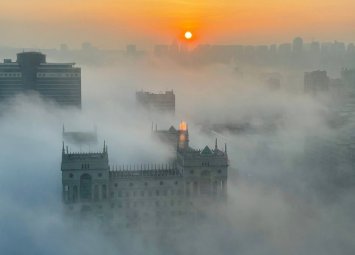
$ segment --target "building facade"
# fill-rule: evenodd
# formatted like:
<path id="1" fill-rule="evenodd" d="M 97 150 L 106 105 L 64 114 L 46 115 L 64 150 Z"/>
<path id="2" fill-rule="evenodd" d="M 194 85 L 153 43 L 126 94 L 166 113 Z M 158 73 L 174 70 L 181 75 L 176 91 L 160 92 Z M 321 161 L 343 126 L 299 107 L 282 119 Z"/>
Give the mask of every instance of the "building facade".
<path id="1" fill-rule="evenodd" d="M 328 76 L 326 71 L 322 71 L 318 70 L 317 71 L 307 72 L 304 75 L 304 89 L 305 93 L 308 93 L 312 95 L 316 95 L 323 92 L 328 91 L 329 87 L 330 80 Z"/>
<path id="2" fill-rule="evenodd" d="M 9 59 L 5 59 L 3 63 L 0 64 L 0 101 L 8 98 L 20 93 L 25 93 L 33 91 L 37 92 L 45 98 L 51 99 L 62 105 L 67 105 L 81 107 L 81 69 L 77 67 L 74 67 L 75 63 L 47 63 L 45 54 L 37 52 L 23 52 L 17 54 L 17 58 L 16 62 L 13 62 Z"/>
<path id="3" fill-rule="evenodd" d="M 170 222 L 173 216 L 193 215 L 213 202 L 225 201 L 227 195 L 228 159 L 226 148 L 222 151 L 218 148 L 216 140 L 215 148 L 211 149 L 207 146 L 202 150 L 196 150 L 190 147 L 187 126 L 181 124 L 178 133 L 178 140 L 176 156 L 175 160 L 164 165 L 149 165 L 145 164 L 130 166 L 110 167 L 109 163 L 107 146 L 105 144 L 101 153 L 69 153 L 63 144 L 61 169 L 62 173 L 63 197 L 64 204 L 68 211 L 80 214 L 88 213 L 112 219 L 116 225 L 129 225 L 140 224 L 143 219 L 153 224 L 164 224 Z"/>
<path id="4" fill-rule="evenodd" d="M 175 113 L 175 95 L 173 91 L 167 91 L 163 93 L 154 93 L 143 91 L 139 91 L 137 92 L 136 93 L 136 100 L 138 104 L 142 106 L 146 109 L 151 110 L 164 112 Z"/>

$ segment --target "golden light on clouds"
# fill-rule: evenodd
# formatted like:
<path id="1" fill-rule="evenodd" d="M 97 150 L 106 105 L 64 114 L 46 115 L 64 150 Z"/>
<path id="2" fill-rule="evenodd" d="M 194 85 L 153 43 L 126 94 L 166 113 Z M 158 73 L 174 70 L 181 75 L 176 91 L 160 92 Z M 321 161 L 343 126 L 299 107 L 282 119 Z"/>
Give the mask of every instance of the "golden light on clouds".
<path id="1" fill-rule="evenodd" d="M 193 31 L 193 38 L 194 42 L 221 43 L 234 43 L 245 42 L 262 43 L 273 41 L 291 40 L 294 36 L 299 35 L 310 38 L 330 40 L 355 40 L 353 29 L 355 25 L 355 16 L 353 12 L 355 5 L 355 0 L 258 0 L 254 1 L 216 0 L 129 0 L 55 0 L 51 1 L 41 0 L 2 0 L 0 31 L 9 42 L 13 40 L 23 41 L 30 38 L 26 35 L 39 32 L 42 36 L 41 41 L 45 40 L 51 44 L 65 41 L 78 43 L 84 39 L 103 46 L 112 46 L 122 43 L 134 42 L 138 44 L 155 43 L 170 43 L 176 39 L 183 39 L 185 31 Z"/>

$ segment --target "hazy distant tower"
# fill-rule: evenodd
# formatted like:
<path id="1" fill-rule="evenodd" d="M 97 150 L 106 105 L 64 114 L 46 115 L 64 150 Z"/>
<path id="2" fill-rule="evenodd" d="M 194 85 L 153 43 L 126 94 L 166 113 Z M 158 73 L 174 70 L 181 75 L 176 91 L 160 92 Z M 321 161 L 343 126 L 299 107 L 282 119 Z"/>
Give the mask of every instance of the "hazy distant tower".
<path id="1" fill-rule="evenodd" d="M 292 49 L 293 53 L 299 55 L 297 54 L 302 54 L 303 48 L 303 39 L 300 37 L 296 37 L 293 41 Z"/>

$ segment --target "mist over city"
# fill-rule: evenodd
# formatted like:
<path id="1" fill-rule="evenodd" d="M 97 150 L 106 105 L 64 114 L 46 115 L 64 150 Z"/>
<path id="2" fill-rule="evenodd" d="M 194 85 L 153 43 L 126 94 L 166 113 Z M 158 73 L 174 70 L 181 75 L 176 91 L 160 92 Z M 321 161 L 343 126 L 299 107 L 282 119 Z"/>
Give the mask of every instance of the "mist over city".
<path id="1" fill-rule="evenodd" d="M 204 3 L 197 1 L 153 1 L 149 4 L 138 0 L 126 4 L 121 1 L 52 1 L 35 0 L 32 4 L 15 1 L 0 0 L 2 19 L 0 45 L 0 193 L 0 254 L 254 254 L 355 254 L 355 171 L 354 167 L 355 87 L 355 37 L 352 33 L 355 17 L 350 11 L 354 7 L 352 1 L 289 1 L 283 4 L 275 0 L 256 4 L 209 0 Z M 317 5 L 318 15 L 309 15 Z M 55 10 L 58 15 L 48 15 Z"/>

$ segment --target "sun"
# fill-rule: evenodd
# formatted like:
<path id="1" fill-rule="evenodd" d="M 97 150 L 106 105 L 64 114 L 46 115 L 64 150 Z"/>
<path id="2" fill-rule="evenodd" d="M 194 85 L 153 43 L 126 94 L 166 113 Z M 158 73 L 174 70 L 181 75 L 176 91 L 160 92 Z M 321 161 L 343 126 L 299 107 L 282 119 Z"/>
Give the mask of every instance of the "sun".
<path id="1" fill-rule="evenodd" d="M 190 31 L 186 31 L 184 36 L 186 36 L 184 37 L 188 40 L 192 38 L 192 33 Z"/>

